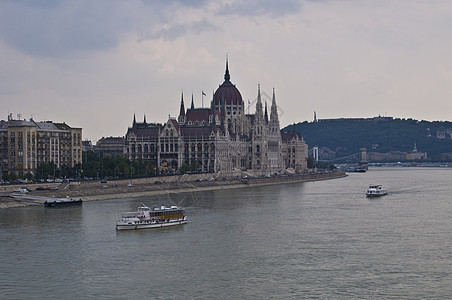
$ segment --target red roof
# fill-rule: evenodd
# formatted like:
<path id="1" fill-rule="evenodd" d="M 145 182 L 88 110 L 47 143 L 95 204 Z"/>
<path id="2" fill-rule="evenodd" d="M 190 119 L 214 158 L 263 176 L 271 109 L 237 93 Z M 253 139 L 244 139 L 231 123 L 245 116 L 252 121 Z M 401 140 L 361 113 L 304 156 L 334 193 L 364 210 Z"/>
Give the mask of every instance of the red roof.
<path id="1" fill-rule="evenodd" d="M 298 133 L 294 132 L 285 132 L 281 133 L 282 142 L 287 142 L 292 140 L 293 139 L 301 139 Z"/>
<path id="2" fill-rule="evenodd" d="M 186 117 L 186 123 L 190 122 L 194 125 L 195 124 L 200 124 L 198 125 L 204 124 L 208 124 L 209 122 L 209 118 L 210 108 L 198 108 L 196 109 L 191 109 L 187 110 Z"/>
<path id="3" fill-rule="evenodd" d="M 243 104 L 242 97 L 238 89 L 229 81 L 225 81 L 216 91 L 214 94 L 214 101 L 216 106 L 221 106 L 221 105 L 224 99 L 224 105 L 241 105 Z"/>
<path id="4" fill-rule="evenodd" d="M 181 128 L 181 132 L 182 136 L 186 137 L 191 136 L 210 136 L 212 129 L 210 126 L 184 126 L 182 127 Z"/>

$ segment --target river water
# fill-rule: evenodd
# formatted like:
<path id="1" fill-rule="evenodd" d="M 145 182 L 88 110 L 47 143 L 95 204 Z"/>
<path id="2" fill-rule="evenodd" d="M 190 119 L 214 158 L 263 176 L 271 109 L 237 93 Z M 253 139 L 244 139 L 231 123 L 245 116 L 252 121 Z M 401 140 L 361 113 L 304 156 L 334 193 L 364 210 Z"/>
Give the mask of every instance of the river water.
<path id="1" fill-rule="evenodd" d="M 139 198 L 127 198 L 83 203 L 83 207 L 47 208 L 38 206 L 0 210 L 0 299 L 136 299 L 140 298 L 175 299 L 274 299 L 326 298 L 443 299 L 452 298 L 452 169 L 408 168 L 374 168 L 365 173 L 351 174 L 345 178 L 323 181 L 285 184 Z M 134 211 L 141 202 L 150 205 L 164 205 L 179 204 L 185 207 L 189 220 L 188 224 L 172 228 L 115 232 L 115 222 L 123 211 Z M 372 183 L 385 185 L 390 195 L 376 199 L 365 198 L 366 187 Z"/>

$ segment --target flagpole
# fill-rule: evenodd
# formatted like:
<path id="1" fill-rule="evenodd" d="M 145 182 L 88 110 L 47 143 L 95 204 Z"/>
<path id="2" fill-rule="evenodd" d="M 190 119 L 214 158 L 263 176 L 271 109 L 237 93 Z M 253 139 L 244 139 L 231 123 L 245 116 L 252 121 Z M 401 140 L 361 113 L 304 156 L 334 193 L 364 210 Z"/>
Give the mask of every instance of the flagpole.
<path id="1" fill-rule="evenodd" d="M 203 107 L 203 98 L 206 94 L 202 91 L 202 109 Z"/>

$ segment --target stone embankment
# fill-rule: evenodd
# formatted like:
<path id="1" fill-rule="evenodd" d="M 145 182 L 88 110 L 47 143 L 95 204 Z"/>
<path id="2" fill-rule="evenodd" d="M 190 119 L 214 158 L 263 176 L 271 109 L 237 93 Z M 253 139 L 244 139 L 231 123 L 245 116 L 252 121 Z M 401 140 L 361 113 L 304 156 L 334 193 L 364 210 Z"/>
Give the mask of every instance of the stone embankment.
<path id="1" fill-rule="evenodd" d="M 26 188 L 33 188 L 27 195 L 31 196 L 63 198 L 81 199 L 85 201 L 101 200 L 118 198 L 175 193 L 221 189 L 242 188 L 249 186 L 254 186 L 285 183 L 334 179 L 347 176 L 344 172 L 332 172 L 330 173 L 318 173 L 302 175 L 284 176 L 261 178 L 248 177 L 244 178 L 215 180 L 210 174 L 196 175 L 186 175 L 145 178 L 129 180 L 115 180 L 102 183 L 99 181 L 88 181 L 54 184 L 31 185 Z M 40 201 L 27 201 L 25 197 L 21 201 L 20 197 L 17 199 L 6 197 L 19 187 L 6 186 L 0 195 L 0 208 L 16 207 L 32 205 L 38 205 Z M 47 190 L 44 188 L 58 187 L 58 190 Z M 45 190 L 36 190 L 37 187 L 43 187 Z"/>

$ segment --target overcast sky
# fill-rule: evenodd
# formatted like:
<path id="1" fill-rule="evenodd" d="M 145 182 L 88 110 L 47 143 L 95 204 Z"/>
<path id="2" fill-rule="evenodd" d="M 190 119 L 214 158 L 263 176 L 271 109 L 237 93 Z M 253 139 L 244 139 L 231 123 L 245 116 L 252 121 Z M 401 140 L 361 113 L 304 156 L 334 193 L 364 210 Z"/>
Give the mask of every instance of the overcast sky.
<path id="1" fill-rule="evenodd" d="M 38 121 L 49 120 L 83 128 L 83 137 L 95 142 L 103 136 L 124 136 L 133 119 L 134 112 L 139 122 L 145 114 L 148 122 L 165 122 L 169 116 L 177 118 L 182 91 L 187 107 L 193 92 L 195 106 L 208 105 L 214 91 L 223 81 L 226 53 L 228 54 L 231 79 L 240 91 L 244 100 L 254 102 L 259 84 L 263 93 L 270 95 L 274 86 L 280 114 L 281 127 L 294 123 L 312 120 L 314 110 L 319 118 L 373 117 L 379 115 L 422 120 L 452 120 L 452 1 L 448 0 L 330 0 L 224 0 L 220 1 L 198 0 L 130 0 L 126 1 L 58 0 L 0 0 L 0 119 L 6 120 L 9 113 Z M 207 94 L 202 102 L 202 90 Z"/>

